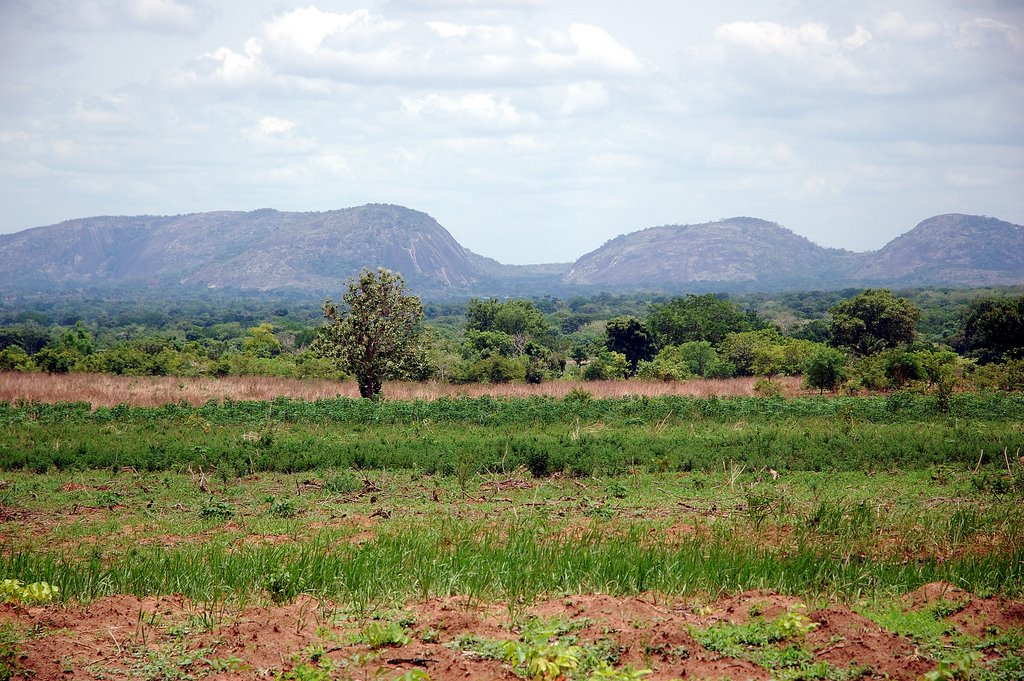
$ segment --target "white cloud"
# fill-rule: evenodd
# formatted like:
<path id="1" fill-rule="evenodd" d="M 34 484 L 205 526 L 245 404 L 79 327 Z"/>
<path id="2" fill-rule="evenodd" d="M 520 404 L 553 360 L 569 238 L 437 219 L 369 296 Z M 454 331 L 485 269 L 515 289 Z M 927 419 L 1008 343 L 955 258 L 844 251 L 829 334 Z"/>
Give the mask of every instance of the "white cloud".
<path id="1" fill-rule="evenodd" d="M 294 129 L 295 125 L 292 121 L 286 119 L 270 116 L 265 116 L 259 122 L 257 128 L 259 132 L 266 136 L 277 135 L 283 135 L 290 132 Z"/>
<path id="2" fill-rule="evenodd" d="M 609 92 L 603 84 L 597 81 L 586 81 L 571 84 L 566 87 L 564 98 L 559 113 L 564 116 L 593 112 L 604 108 L 609 103 Z"/>
<path id="3" fill-rule="evenodd" d="M 857 49 L 866 45 L 871 41 L 872 37 L 871 33 L 862 26 L 857 25 L 853 33 L 842 40 L 843 46 L 849 49 Z"/>
<path id="4" fill-rule="evenodd" d="M 805 23 L 795 27 L 786 26 L 771 22 L 756 22 L 738 21 L 719 26 L 714 33 L 717 39 L 765 53 L 776 53 L 789 56 L 799 56 L 807 53 L 809 49 L 830 47 L 827 26 L 819 23 Z"/>
<path id="5" fill-rule="evenodd" d="M 402 104 L 405 110 L 411 117 L 416 119 L 433 117 L 451 121 L 456 120 L 478 123 L 499 127 L 519 126 L 532 120 L 532 117 L 521 114 L 511 102 L 510 97 L 498 97 L 489 93 L 473 93 L 455 97 L 444 95 L 432 94 L 416 99 L 403 99 Z"/>
<path id="6" fill-rule="evenodd" d="M 634 54 L 628 49 L 616 41 L 613 37 L 600 27 L 588 24 L 577 23 L 570 26 L 569 33 L 570 38 L 578 50 L 577 54 L 579 58 L 611 71 L 626 74 L 638 74 L 643 72 L 644 67 Z"/>
<path id="7" fill-rule="evenodd" d="M 197 57 L 188 67 L 178 70 L 171 79 L 172 84 L 179 86 L 186 86 L 197 83 L 210 82 L 217 82 L 229 85 L 253 83 L 258 80 L 271 77 L 261 61 L 262 47 L 257 39 L 249 38 L 240 53 L 223 46 Z"/>
<path id="8" fill-rule="evenodd" d="M 175 82 L 200 84 L 212 80 L 229 84 L 258 75 L 263 84 L 310 80 L 323 83 L 388 84 L 457 88 L 476 83 L 517 85 L 632 78 L 651 72 L 636 55 L 599 26 L 574 22 L 567 29 L 534 31 L 503 24 L 463 24 L 447 21 L 395 21 L 363 8 L 350 13 L 337 13 L 310 6 L 278 14 L 264 24 L 260 35 L 251 37 L 240 52 L 226 46 L 202 55 L 176 75 Z"/>
<path id="9" fill-rule="evenodd" d="M 945 31 L 942 24 L 937 21 L 927 20 L 911 21 L 900 12 L 894 10 L 885 13 L 876 19 L 874 23 L 876 31 L 882 36 L 899 40 L 919 41 L 935 39 L 942 36 Z"/>
<path id="10" fill-rule="evenodd" d="M 1024 49 L 1024 37 L 1020 28 L 1014 25 L 987 18 L 976 18 L 960 24 L 955 44 L 959 47 L 970 49 L 979 49 L 990 46 L 999 47 L 1005 45 L 1014 50 Z"/>
<path id="11" fill-rule="evenodd" d="M 739 143 L 733 142 L 720 142 L 712 145 L 707 155 L 706 162 L 709 167 L 722 169 L 765 170 L 776 170 L 793 165 L 798 162 L 797 154 L 789 144 L 779 142 L 773 145 Z"/>
<path id="12" fill-rule="evenodd" d="M 165 30 L 191 32 L 201 27 L 201 16 L 195 7 L 171 0 L 124 0 L 124 10 L 136 26 L 157 30 Z"/>
<path id="13" fill-rule="evenodd" d="M 206 5 L 180 0 L 68 0 L 59 3 L 57 10 L 45 11 L 38 9 L 37 17 L 43 23 L 74 31 L 106 31 L 128 28 L 155 32 L 176 33 L 192 33 L 200 31 L 212 13 Z"/>

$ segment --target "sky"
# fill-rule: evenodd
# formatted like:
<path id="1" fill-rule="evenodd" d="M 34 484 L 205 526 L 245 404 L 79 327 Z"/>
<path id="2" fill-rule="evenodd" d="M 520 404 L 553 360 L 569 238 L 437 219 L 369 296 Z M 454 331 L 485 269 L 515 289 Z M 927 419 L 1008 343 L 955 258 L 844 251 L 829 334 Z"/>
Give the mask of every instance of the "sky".
<path id="1" fill-rule="evenodd" d="M 571 261 L 620 234 L 657 225 L 699 223 L 740 215 L 772 220 L 826 247 L 873 250 L 930 216 L 952 212 L 980 214 L 1024 224 L 1024 0 L 630 0 L 0 0 L 0 234 L 92 215 L 175 214 L 219 210 L 323 211 L 371 203 L 395 203 L 429 213 L 465 247 L 508 264 Z"/>

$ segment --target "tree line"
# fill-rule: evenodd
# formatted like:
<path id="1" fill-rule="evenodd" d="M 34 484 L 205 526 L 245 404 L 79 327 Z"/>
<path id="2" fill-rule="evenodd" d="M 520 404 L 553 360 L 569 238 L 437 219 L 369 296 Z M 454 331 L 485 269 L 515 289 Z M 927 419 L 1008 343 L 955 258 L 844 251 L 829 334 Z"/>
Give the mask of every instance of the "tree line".
<path id="1" fill-rule="evenodd" d="M 538 382 L 561 378 L 588 380 L 642 378 L 664 380 L 758 376 L 760 389 L 771 394 L 774 376 L 802 375 L 809 387 L 821 390 L 879 390 L 917 385 L 944 393 L 963 385 L 1007 389 L 1024 388 L 1024 295 L 980 295 L 956 306 L 922 307 L 884 288 L 824 294 L 782 294 L 790 306 L 771 311 L 776 300 L 731 298 L 711 294 L 653 298 L 604 294 L 590 298 L 486 299 L 424 305 L 397 274 L 367 271 L 349 282 L 339 304 L 329 300 L 317 312 L 312 304 L 277 306 L 245 327 L 243 308 L 231 308 L 235 320 L 227 321 L 210 308 L 188 318 L 186 312 L 162 316 L 177 326 L 154 333 L 137 321 L 140 313 L 161 317 L 157 310 L 139 310 L 127 325 L 113 326 L 77 319 L 70 325 L 44 325 L 39 312 L 21 311 L 16 323 L 0 327 L 0 371 L 84 371 L 136 375 L 228 375 L 255 374 L 334 379 L 355 377 L 365 397 L 377 395 L 384 380 L 398 379 L 464 382 Z M 920 328 L 942 318 L 942 343 Z M 916 297 L 947 295 L 926 291 Z"/>

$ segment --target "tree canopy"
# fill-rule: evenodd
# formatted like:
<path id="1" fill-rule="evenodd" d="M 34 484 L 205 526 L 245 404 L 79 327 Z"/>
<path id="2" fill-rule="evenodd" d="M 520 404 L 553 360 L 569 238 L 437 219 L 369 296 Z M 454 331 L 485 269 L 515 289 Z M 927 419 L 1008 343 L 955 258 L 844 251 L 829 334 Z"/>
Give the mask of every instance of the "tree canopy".
<path id="1" fill-rule="evenodd" d="M 671 345 L 679 345 L 692 341 L 706 341 L 717 345 L 730 333 L 752 330 L 760 327 L 756 316 L 746 312 L 734 303 L 711 294 L 699 295 L 689 294 L 684 297 L 675 298 L 666 303 L 652 305 L 646 323 L 659 348 Z"/>
<path id="2" fill-rule="evenodd" d="M 831 308 L 830 338 L 834 346 L 847 348 L 860 355 L 867 355 L 913 342 L 916 335 L 916 326 L 921 317 L 921 310 L 905 298 L 897 298 L 889 289 L 866 289 L 855 297 L 840 302 Z"/>
<path id="3" fill-rule="evenodd" d="M 639 319 L 629 316 L 622 316 L 608 320 L 606 327 L 606 345 L 609 350 L 624 355 L 629 365 L 629 375 L 635 374 L 639 362 L 652 359 L 657 352 L 651 335 Z"/>
<path id="4" fill-rule="evenodd" d="M 379 395 L 384 380 L 406 377 L 416 371 L 422 354 L 421 346 L 423 309 L 419 298 L 406 293 L 405 283 L 401 276 L 380 267 L 376 272 L 365 270 L 356 278 L 349 280 L 341 307 L 329 299 L 323 305 L 324 316 L 334 323 L 324 327 L 316 342 L 317 351 L 322 355 L 343 363 L 346 369 L 355 375 L 362 398 L 374 398 Z"/>
<path id="5" fill-rule="evenodd" d="M 981 298 L 974 301 L 963 315 L 958 332 L 953 340 L 954 347 L 959 351 L 974 357 L 985 363 L 1004 359 L 1024 359 L 1024 295 L 1015 297 L 1007 296 Z"/>

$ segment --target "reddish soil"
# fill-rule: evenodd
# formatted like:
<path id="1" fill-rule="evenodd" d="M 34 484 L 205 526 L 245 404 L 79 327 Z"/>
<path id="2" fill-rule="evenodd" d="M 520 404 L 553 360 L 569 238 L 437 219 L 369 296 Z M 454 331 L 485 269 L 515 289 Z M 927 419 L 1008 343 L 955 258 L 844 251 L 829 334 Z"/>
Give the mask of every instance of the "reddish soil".
<path id="1" fill-rule="evenodd" d="M 239 611 L 209 611 L 176 597 L 117 597 L 102 598 L 86 606 L 0 606 L 0 621 L 10 622 L 28 633 L 20 644 L 20 677 L 36 679 L 181 678 L 237 679 L 270 678 L 294 668 L 307 645 L 321 645 L 338 665 L 368 648 L 351 642 L 364 623 L 346 616 L 330 604 L 303 597 L 291 604 L 276 606 L 248 606 Z M 689 633 L 691 627 L 703 629 L 720 622 L 745 623 L 754 617 L 773 618 L 800 604 L 795 597 L 755 591 L 724 598 L 709 605 L 651 595 L 628 598 L 594 595 L 571 596 L 541 602 L 518 614 L 586 622 L 576 634 L 584 645 L 610 638 L 621 654 L 618 664 L 654 670 L 648 679 L 769 679 L 769 671 L 747 660 L 723 657 L 702 647 Z M 498 641 L 516 637 L 508 627 L 508 606 L 469 603 L 463 598 L 436 598 L 408 605 L 404 612 L 416 622 L 408 631 L 413 641 L 403 647 L 382 649 L 366 669 L 337 672 L 334 678 L 371 678 L 378 667 L 388 679 L 414 667 L 424 669 L 433 681 L 515 679 L 513 672 L 501 662 L 477 658 L 444 645 L 465 634 Z M 912 641 L 887 631 L 844 606 L 836 605 L 805 613 L 817 626 L 802 642 L 818 658 L 839 667 L 855 664 L 872 668 L 864 678 L 916 679 L 936 666 L 921 656 Z M 943 584 L 925 586 L 903 599 L 906 608 L 928 608 L 941 601 L 963 604 L 947 621 L 962 632 L 980 633 L 984 627 L 1024 627 L 1024 603 L 972 597 Z M 388 612 L 384 622 L 408 618 Z"/>

